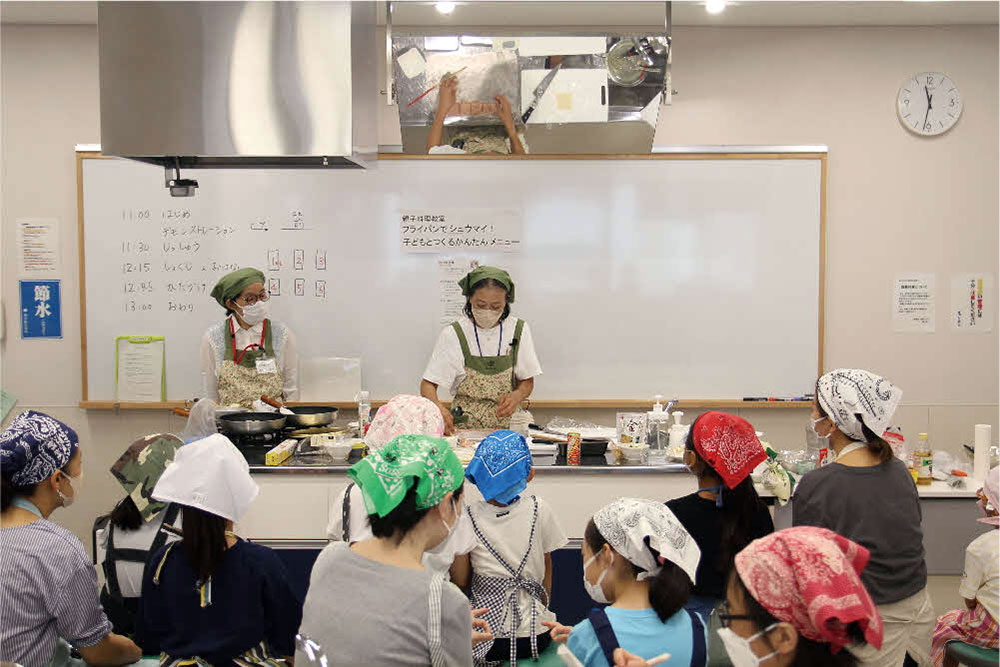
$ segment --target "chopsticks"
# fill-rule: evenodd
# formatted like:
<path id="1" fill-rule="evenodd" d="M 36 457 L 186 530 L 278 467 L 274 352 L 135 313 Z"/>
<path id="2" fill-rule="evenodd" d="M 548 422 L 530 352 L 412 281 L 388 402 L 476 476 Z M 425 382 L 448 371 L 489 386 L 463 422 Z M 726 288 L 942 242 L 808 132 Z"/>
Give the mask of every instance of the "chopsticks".
<path id="1" fill-rule="evenodd" d="M 410 102 L 407 106 L 409 107 L 415 104 L 429 93 L 438 88 L 441 84 L 450 79 L 455 78 L 458 74 L 467 69 L 467 65 L 455 72 L 444 77 L 443 77 L 441 81 L 424 92 L 419 96 Z"/>

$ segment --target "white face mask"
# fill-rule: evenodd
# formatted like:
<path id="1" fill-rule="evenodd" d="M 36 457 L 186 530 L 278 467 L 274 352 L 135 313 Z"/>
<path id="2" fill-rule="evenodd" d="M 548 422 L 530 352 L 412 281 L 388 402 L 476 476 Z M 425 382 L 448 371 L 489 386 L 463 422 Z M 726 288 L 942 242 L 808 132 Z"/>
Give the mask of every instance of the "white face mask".
<path id="1" fill-rule="evenodd" d="M 809 429 L 816 435 L 818 441 L 821 448 L 826 446 L 830 438 L 830 434 L 824 435 L 820 435 L 816 429 L 817 424 L 827 419 L 827 417 L 823 417 L 811 420 Z"/>
<path id="2" fill-rule="evenodd" d="M 255 326 L 261 323 L 269 317 L 269 301 L 259 301 L 254 304 L 242 307 L 242 319 L 248 324 Z"/>
<path id="3" fill-rule="evenodd" d="M 459 517 L 459 511 L 454 499 L 453 497 L 451 500 L 451 504 L 455 517 L 455 524 L 449 525 L 442 515 L 441 519 L 442 523 L 446 526 L 447 533 L 444 539 L 445 541 L 451 536 L 452 532 L 457 525 Z"/>
<path id="4" fill-rule="evenodd" d="M 73 493 L 68 497 L 57 488 L 56 491 L 60 498 L 64 507 L 70 507 L 74 502 L 83 485 L 83 474 L 81 470 L 81 474 L 75 478 L 64 474 Z M 76 484 L 74 488 L 73 480 L 76 479 Z"/>
<path id="5" fill-rule="evenodd" d="M 601 585 L 611 567 L 614 561 L 614 552 L 612 552 L 611 564 L 601 573 L 596 583 L 592 584 L 587 580 L 586 572 L 589 567 L 597 558 L 597 554 L 593 555 L 584 565 L 583 570 L 583 581 L 587 594 L 596 602 L 606 604 L 611 602 L 605 594 Z"/>
<path id="6" fill-rule="evenodd" d="M 491 309 L 481 309 L 473 308 L 472 311 L 474 320 L 477 326 L 481 328 L 488 329 L 493 328 L 499 321 L 502 311 L 495 311 Z"/>
<path id="7" fill-rule="evenodd" d="M 724 646 L 726 652 L 734 667 L 754 667 L 776 655 L 778 651 L 773 651 L 766 656 L 758 657 L 754 652 L 751 646 L 752 641 L 774 628 L 778 624 L 773 624 L 767 628 L 747 638 L 739 636 L 730 628 L 719 628 L 717 632 Z"/>

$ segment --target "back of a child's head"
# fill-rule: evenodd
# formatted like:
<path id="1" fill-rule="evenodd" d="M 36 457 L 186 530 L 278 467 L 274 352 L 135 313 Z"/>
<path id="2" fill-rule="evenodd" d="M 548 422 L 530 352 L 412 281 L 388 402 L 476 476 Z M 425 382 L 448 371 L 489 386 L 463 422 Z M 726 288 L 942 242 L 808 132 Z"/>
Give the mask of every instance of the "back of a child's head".
<path id="1" fill-rule="evenodd" d="M 491 433 L 481 441 L 472 460 L 466 468 L 466 478 L 476 485 L 485 500 L 501 505 L 508 505 L 514 502 L 527 487 L 532 471 L 532 463 L 531 452 L 523 435 L 509 430 L 502 430 Z"/>

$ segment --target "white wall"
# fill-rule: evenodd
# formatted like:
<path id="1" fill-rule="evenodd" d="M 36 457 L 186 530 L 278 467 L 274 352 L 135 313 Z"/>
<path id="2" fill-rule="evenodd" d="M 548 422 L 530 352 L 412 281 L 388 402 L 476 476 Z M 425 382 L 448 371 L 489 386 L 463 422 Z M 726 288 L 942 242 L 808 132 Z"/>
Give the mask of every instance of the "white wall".
<path id="1" fill-rule="evenodd" d="M 998 335 L 962 339 L 948 333 L 942 317 L 933 336 L 891 335 L 888 315 L 890 280 L 896 270 L 936 271 L 941 285 L 952 270 L 997 269 L 998 225 L 998 43 L 996 26 L 943 28 L 780 29 L 677 29 L 674 106 L 662 111 L 657 144 L 825 144 L 830 146 L 826 354 L 827 366 L 863 366 L 886 374 L 906 390 L 898 420 L 908 435 L 929 431 L 935 445 L 954 450 L 972 435 L 972 423 L 998 423 Z M 56 517 L 89 543 L 89 522 L 121 496 L 107 469 L 132 439 L 153 431 L 180 429 L 177 419 L 160 412 L 105 413 L 80 411 L 80 365 L 74 144 L 99 142 L 96 30 L 93 26 L 2 26 L 3 204 L 3 297 L 9 332 L 3 344 L 3 387 L 19 397 L 18 410 L 31 407 L 44 410 L 78 428 L 85 443 L 86 499 Z M 62 222 L 64 311 L 62 341 L 21 341 L 18 332 L 14 220 L 26 216 L 53 216 Z M 923 69 L 948 71 L 963 89 L 966 107 L 961 122 L 946 136 L 926 141 L 909 135 L 895 120 L 893 101 L 901 80 Z M 779 447 L 799 447 L 807 417 L 803 411 L 740 410 Z M 393 108 L 380 109 L 380 144 L 400 143 Z M 579 416 L 611 423 L 612 411 L 580 412 Z M 939 314 L 949 305 L 946 291 L 939 294 Z"/>

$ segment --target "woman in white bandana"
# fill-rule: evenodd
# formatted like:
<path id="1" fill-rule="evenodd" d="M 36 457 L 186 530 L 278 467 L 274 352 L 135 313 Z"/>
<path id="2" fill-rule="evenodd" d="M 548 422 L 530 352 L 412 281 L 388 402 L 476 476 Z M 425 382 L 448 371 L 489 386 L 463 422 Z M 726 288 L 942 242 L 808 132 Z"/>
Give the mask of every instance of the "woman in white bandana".
<path id="1" fill-rule="evenodd" d="M 869 549 L 872 557 L 861 576 L 884 621 L 885 635 L 881 651 L 868 644 L 852 650 L 863 666 L 900 667 L 907 653 L 922 666 L 928 665 L 935 614 L 926 586 L 927 579 L 919 499 L 915 485 L 904 463 L 893 456 L 890 446 L 882 438 L 903 393 L 888 380 L 862 369 L 837 369 L 821 377 L 817 383 L 811 425 L 819 437 L 827 440 L 833 462 L 805 475 L 796 488 L 792 504 L 793 524 L 827 528 Z"/>
<path id="2" fill-rule="evenodd" d="M 549 622 L 542 623 L 550 628 L 553 641 L 567 644 L 559 649 L 562 655 L 567 650 L 585 667 L 602 667 L 615 664 L 614 654 L 619 648 L 647 660 L 669 654 L 671 665 L 703 667 L 707 660 L 705 622 L 699 614 L 683 608 L 691 592 L 701 554 L 698 545 L 673 513 L 663 503 L 633 498 L 621 498 L 599 510 L 587 525 L 581 550 L 584 561 L 584 587 L 595 602 L 611 604 L 606 609 L 593 609 L 587 619 L 572 627 Z"/>

